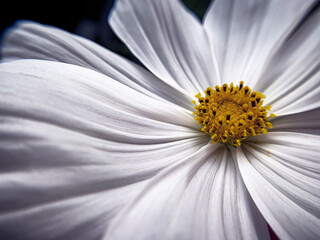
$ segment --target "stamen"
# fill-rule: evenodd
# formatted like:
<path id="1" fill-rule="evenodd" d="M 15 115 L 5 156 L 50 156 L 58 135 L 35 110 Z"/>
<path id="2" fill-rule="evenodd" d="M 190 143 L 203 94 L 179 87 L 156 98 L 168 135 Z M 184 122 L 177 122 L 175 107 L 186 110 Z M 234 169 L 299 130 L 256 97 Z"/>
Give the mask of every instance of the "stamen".
<path id="1" fill-rule="evenodd" d="M 205 133 L 210 135 L 213 143 L 219 142 L 225 144 L 229 144 L 235 146 L 240 146 L 243 140 L 247 139 L 249 137 L 267 133 L 267 128 L 273 128 L 271 123 L 268 119 L 276 116 L 273 113 L 268 116 L 271 106 L 263 106 L 263 100 L 265 97 L 262 93 L 253 91 L 241 81 L 240 84 L 236 86 L 232 83 L 229 85 L 225 83 L 222 87 L 216 86 L 213 90 L 210 86 L 204 92 L 206 97 L 202 97 L 199 92 L 196 96 L 200 105 L 197 105 L 195 101 L 192 101 L 195 106 L 195 112 L 193 113 L 197 122 L 203 126 L 201 130 Z"/>
<path id="2" fill-rule="evenodd" d="M 243 86 L 244 82 L 242 81 L 240 81 L 239 91 L 240 90 L 244 87 Z"/>

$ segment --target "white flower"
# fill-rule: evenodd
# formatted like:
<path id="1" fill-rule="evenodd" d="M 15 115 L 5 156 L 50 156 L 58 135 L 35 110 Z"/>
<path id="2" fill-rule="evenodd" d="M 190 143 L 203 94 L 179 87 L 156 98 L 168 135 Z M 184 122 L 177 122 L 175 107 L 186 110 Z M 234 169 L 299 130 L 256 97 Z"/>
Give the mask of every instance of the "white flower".
<path id="1" fill-rule="evenodd" d="M 308 14 L 317 1 L 237 0 L 216 0 L 210 6 L 202 24 L 177 0 L 118 0 L 110 18 L 111 27 L 150 72 L 87 40 L 54 28 L 29 22 L 21 22 L 7 34 L 2 47 L 4 62 L 0 67 L 0 236 L 5 239 L 157 239 L 269 239 L 267 221 L 281 239 L 319 239 L 320 235 L 320 70 L 320 16 L 318 8 Z M 211 142 L 209 136 L 202 133 L 192 114 L 194 95 L 210 86 L 240 81 L 244 80 L 251 88 L 266 95 L 265 104 L 270 104 L 277 117 L 272 121 L 274 128 L 267 133 L 247 139 L 237 148 Z"/>

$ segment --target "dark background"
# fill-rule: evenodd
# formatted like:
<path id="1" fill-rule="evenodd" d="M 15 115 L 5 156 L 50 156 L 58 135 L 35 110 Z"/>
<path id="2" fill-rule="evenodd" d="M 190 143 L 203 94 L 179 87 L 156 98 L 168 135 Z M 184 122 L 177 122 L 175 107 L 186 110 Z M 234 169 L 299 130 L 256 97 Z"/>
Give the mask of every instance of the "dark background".
<path id="1" fill-rule="evenodd" d="M 0 32 L 2 36 L 5 29 L 13 25 L 15 21 L 23 19 L 30 20 L 45 24 L 51 25 L 88 38 L 111 50 L 120 54 L 134 61 L 137 61 L 129 51 L 113 33 L 107 23 L 107 17 L 109 12 L 113 5 L 114 0 L 98 0 L 84 1 L 66 0 L 44 1 L 26 0 L 12 1 L 6 1 L 6 5 L 2 4 L 0 12 Z M 201 18 L 210 3 L 210 0 L 183 0 L 184 3 Z"/>
<path id="2" fill-rule="evenodd" d="M 107 23 L 107 17 L 109 12 L 112 7 L 114 0 L 96 0 L 86 1 L 64 0 L 46 1 L 24 0 L 14 1 L 6 1 L 5 6 L 2 2 L 0 13 L 0 35 L 1 37 L 5 29 L 13 25 L 15 21 L 23 19 L 30 20 L 45 24 L 51 25 L 88 38 L 111 50 L 120 54 L 134 61 L 137 61 L 133 55 L 129 51 L 113 33 Z M 211 0 L 182 0 L 188 8 L 190 8 L 201 20 Z M 270 228 L 272 239 L 278 239 L 274 234 Z"/>

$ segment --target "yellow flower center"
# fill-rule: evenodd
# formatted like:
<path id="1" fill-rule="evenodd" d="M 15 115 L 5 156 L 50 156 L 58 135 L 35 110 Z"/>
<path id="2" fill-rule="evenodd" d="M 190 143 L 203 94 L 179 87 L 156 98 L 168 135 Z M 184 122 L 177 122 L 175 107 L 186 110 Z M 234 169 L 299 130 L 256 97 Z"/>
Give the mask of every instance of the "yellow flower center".
<path id="1" fill-rule="evenodd" d="M 258 135 L 262 133 L 267 134 L 267 128 L 272 128 L 272 124 L 269 122 L 269 118 L 276 116 L 273 113 L 268 116 L 271 106 L 263 106 L 263 99 L 266 97 L 260 92 L 251 92 L 251 89 L 247 86 L 243 86 L 244 82 L 242 80 L 239 85 L 235 86 L 231 82 L 230 86 L 225 83 L 222 87 L 216 86 L 213 90 L 210 86 L 204 91 L 205 95 L 204 97 L 199 93 L 195 96 L 198 100 L 198 104 L 194 101 L 191 102 L 195 105 L 194 110 L 195 119 L 199 124 L 203 125 L 202 132 L 210 135 L 212 139 L 212 143 L 218 142 L 235 146 L 240 146 L 242 141 L 248 138 L 248 137 Z"/>

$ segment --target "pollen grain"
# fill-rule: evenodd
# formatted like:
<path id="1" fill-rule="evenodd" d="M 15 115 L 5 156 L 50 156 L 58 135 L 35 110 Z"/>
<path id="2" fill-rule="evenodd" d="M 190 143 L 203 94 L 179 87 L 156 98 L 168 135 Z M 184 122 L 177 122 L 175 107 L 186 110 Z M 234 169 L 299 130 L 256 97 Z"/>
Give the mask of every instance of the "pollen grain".
<path id="1" fill-rule="evenodd" d="M 194 116 L 196 121 L 203 126 L 201 130 L 203 132 L 210 135 L 213 143 L 219 142 L 225 144 L 229 144 L 235 146 L 241 146 L 242 141 L 249 137 L 259 135 L 262 133 L 267 134 L 267 128 L 272 128 L 272 124 L 268 119 L 276 116 L 273 114 L 267 115 L 271 108 L 271 105 L 263 106 L 263 100 L 266 97 L 262 93 L 253 91 L 241 81 L 239 85 L 234 86 L 234 84 L 223 84 L 223 86 L 215 86 L 215 88 L 208 87 L 204 92 L 204 97 L 199 93 L 195 96 L 199 101 L 191 101 L 195 106 Z"/>

